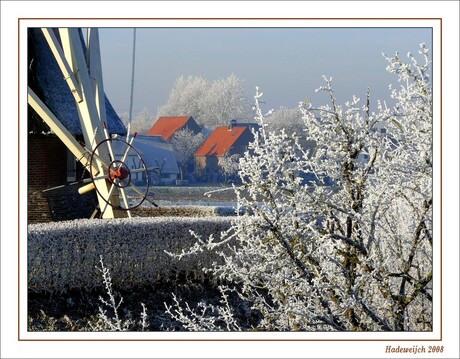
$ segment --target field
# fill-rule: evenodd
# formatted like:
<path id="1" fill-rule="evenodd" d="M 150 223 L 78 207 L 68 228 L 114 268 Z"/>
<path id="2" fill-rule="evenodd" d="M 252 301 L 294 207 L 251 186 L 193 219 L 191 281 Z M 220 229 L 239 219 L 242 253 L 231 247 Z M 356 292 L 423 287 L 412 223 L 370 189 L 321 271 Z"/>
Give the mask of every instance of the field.
<path id="1" fill-rule="evenodd" d="M 236 205 L 236 195 L 231 187 L 215 186 L 187 186 L 181 187 L 159 186 L 150 188 L 150 192 L 154 192 L 153 200 L 161 206 L 182 205 L 206 205 L 221 206 Z"/>

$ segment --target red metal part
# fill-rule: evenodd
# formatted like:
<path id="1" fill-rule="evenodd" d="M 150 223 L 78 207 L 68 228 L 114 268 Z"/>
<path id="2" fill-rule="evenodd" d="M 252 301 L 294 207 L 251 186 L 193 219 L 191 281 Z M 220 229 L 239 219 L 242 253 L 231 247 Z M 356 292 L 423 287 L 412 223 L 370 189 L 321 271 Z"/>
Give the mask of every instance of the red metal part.
<path id="1" fill-rule="evenodd" d="M 112 169 L 110 169 L 109 177 L 112 183 L 115 179 L 119 179 L 121 180 L 126 179 L 129 175 L 129 170 L 127 169 L 123 166 L 120 166 L 114 170 Z"/>

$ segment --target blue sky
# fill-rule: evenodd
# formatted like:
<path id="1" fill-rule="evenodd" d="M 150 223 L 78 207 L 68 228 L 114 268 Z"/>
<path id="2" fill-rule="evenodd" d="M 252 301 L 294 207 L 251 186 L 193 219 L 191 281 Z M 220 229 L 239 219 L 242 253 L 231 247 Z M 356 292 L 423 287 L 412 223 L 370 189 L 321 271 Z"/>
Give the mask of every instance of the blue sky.
<path id="1" fill-rule="evenodd" d="M 408 51 L 417 54 L 419 44 L 424 41 L 431 50 L 432 33 L 430 28 L 257 28 L 216 28 L 138 28 L 136 35 L 136 59 L 133 116 L 145 108 L 155 114 L 159 106 L 165 104 L 176 79 L 180 76 L 201 76 L 209 80 L 223 79 L 233 73 L 244 80 L 247 98 L 252 99 L 257 85 L 263 90 L 267 108 L 294 107 L 306 97 L 311 98 L 314 105 L 326 104 L 328 100 L 325 94 L 315 93 L 315 89 L 324 84 L 322 75 L 332 77 L 337 99 L 341 104 L 350 99 L 354 94 L 363 99 L 369 86 L 375 99 L 389 99 L 388 84 L 395 79 L 385 71 L 386 63 L 381 53 L 392 55 L 397 51 L 405 58 Z M 130 97 L 133 28 L 100 28 L 100 38 L 105 90 L 118 113 L 128 112 Z"/>

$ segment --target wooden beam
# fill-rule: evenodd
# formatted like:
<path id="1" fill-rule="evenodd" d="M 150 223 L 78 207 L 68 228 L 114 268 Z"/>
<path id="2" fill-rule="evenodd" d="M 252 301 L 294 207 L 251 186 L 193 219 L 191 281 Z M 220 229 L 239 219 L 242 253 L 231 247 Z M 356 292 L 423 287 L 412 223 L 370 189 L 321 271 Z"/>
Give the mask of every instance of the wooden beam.
<path id="1" fill-rule="evenodd" d="M 59 30 L 65 54 L 71 59 L 72 72 L 76 74 L 76 78 L 81 89 L 82 97 L 82 101 L 76 103 L 86 146 L 90 151 L 94 151 L 96 146 L 106 138 L 103 129 L 103 124 L 106 118 L 100 118 L 101 115 L 105 116 L 105 109 L 102 110 L 97 107 L 105 106 L 105 102 L 101 105 L 96 96 L 96 87 L 98 92 L 104 94 L 102 84 L 93 84 L 93 79 L 90 78 L 89 71 L 78 28 L 61 28 Z M 97 190 L 100 209 L 106 208 L 102 212 L 103 218 L 115 218 L 126 217 L 127 213 L 122 211 L 116 210 L 120 203 L 118 191 L 111 191 L 111 187 L 109 182 L 104 178 L 93 180 Z M 109 164 L 111 161 L 109 151 L 102 146 L 96 150 L 97 159 L 95 162 L 99 169 L 99 173 L 106 173 L 108 169 L 105 168 L 103 163 Z M 96 53 L 92 58 L 93 62 L 100 62 L 100 54 Z M 106 199 L 113 205 L 106 207 Z"/>
<path id="2" fill-rule="evenodd" d="M 52 29 L 42 28 L 42 31 L 60 68 L 64 78 L 68 85 L 77 103 L 81 102 L 82 100 L 81 90 L 69 64 L 66 59 L 64 52 L 57 39 Z"/>

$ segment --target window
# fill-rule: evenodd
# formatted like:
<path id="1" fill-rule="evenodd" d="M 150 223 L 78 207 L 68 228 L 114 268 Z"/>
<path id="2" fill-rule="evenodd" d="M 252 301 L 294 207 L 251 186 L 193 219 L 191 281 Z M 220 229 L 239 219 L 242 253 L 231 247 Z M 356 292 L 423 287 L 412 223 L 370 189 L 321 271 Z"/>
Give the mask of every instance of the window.
<path id="1" fill-rule="evenodd" d="M 76 159 L 72 152 L 71 153 L 68 149 L 67 152 L 67 182 L 72 182 L 76 181 L 77 173 L 77 168 L 76 163 L 77 165 Z"/>

